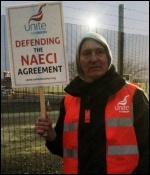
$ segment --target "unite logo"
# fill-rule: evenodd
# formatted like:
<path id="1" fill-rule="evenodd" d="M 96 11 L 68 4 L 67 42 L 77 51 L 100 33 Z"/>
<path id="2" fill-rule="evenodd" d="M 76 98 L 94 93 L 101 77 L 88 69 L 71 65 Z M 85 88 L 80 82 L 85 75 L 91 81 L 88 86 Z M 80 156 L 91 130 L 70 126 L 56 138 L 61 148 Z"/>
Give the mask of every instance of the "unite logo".
<path id="1" fill-rule="evenodd" d="M 116 110 L 122 113 L 128 113 L 129 111 L 129 106 L 125 104 L 127 104 L 127 97 L 129 97 L 129 95 L 128 95 L 126 96 L 125 96 L 123 100 L 118 102 L 117 106 L 115 106 L 115 110 Z"/>
<path id="2" fill-rule="evenodd" d="M 45 5 L 46 7 L 46 4 L 42 4 L 44 5 L 41 5 L 38 11 L 38 13 L 30 17 L 27 25 L 24 25 L 25 32 L 26 31 L 30 31 L 32 35 L 33 34 L 38 34 L 47 33 L 46 28 L 46 23 L 40 23 L 41 19 L 42 21 L 43 15 L 42 9 Z M 30 24 L 30 21 L 36 21 L 36 24 L 35 22 Z"/>

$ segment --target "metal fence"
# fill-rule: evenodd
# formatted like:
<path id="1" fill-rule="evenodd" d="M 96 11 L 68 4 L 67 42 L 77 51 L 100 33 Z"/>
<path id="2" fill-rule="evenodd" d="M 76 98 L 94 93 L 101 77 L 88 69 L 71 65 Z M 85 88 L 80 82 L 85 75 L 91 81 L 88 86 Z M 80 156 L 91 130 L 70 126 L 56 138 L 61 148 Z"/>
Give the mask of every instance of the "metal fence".
<path id="1" fill-rule="evenodd" d="M 45 141 L 36 134 L 34 128 L 37 117 L 40 115 L 39 96 L 38 89 L 37 87 L 31 88 L 19 88 L 11 89 L 11 82 L 2 82 L 1 85 L 5 86 L 7 90 L 3 92 L 1 87 L 1 157 L 1 174 L 62 174 L 62 159 L 52 154 L 46 149 L 45 145 Z M 149 95 L 149 36 L 129 34 L 125 33 L 124 36 L 124 59 L 123 72 L 126 76 L 128 80 L 136 83 L 140 83 L 145 92 Z M 69 65 L 69 69 L 70 81 L 76 75 L 75 58 L 75 54 L 77 46 L 79 40 L 83 34 L 89 31 L 88 27 L 71 24 L 65 24 L 66 46 L 67 57 Z M 49 86 L 44 88 L 45 94 L 45 101 L 48 115 L 50 115 L 55 125 L 59 114 L 59 105 L 61 101 L 65 94 L 63 90 L 65 86 L 64 85 L 60 86 Z M 113 59 L 113 63 L 117 68 L 118 58 L 118 33 L 114 31 L 96 28 L 95 31 L 100 34 L 104 36 L 108 42 L 112 51 Z M 3 62 L 4 64 L 8 62 L 8 60 Z M 7 57 L 4 59 L 8 59 Z"/>

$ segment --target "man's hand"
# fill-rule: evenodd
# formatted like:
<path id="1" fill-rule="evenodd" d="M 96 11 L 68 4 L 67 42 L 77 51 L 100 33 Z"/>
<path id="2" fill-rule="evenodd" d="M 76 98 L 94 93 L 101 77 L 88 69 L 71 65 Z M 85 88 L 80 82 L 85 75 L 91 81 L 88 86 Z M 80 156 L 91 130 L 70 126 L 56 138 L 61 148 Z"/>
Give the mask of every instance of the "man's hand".
<path id="1" fill-rule="evenodd" d="M 56 135 L 55 131 L 52 127 L 52 120 L 48 117 L 45 118 L 39 117 L 35 125 L 35 129 L 37 134 L 45 138 L 46 140 L 51 141 L 55 139 Z M 45 135 L 44 137 L 44 133 L 47 133 L 46 137 Z"/>

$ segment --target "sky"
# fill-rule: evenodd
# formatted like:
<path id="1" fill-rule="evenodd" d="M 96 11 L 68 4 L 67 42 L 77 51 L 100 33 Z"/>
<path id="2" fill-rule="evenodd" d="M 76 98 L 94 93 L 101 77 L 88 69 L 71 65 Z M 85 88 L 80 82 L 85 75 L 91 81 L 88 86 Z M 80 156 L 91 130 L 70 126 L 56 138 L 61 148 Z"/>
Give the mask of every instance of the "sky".
<path id="1" fill-rule="evenodd" d="M 134 34 L 149 35 L 149 1 L 62 1 L 63 6 L 63 10 L 64 22 L 74 24 L 83 25 L 87 26 L 90 18 L 94 18 L 96 21 L 96 27 L 106 29 L 118 31 L 119 11 L 119 5 L 122 4 L 124 5 L 124 32 Z M 42 1 L 1 1 L 1 15 L 5 15 L 5 6 L 12 5 L 31 4 L 40 2 L 44 2 Z M 93 26 L 93 24 L 89 24 L 92 26 Z M 44 1 L 47 2 L 51 2 L 49 1 Z"/>

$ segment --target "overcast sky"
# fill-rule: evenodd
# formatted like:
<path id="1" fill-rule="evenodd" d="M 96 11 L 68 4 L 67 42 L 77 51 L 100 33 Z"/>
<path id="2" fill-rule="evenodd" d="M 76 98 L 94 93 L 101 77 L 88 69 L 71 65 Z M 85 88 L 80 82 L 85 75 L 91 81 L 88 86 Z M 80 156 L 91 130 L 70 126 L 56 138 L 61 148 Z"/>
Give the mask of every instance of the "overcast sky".
<path id="1" fill-rule="evenodd" d="M 118 30 L 118 17 L 119 11 L 118 13 L 119 4 L 123 4 L 124 6 L 124 32 L 129 33 L 136 34 L 149 35 L 149 1 L 61 1 L 63 2 L 63 6 L 64 22 L 67 23 L 83 25 L 87 25 L 88 24 L 88 20 L 92 17 L 97 21 L 97 27 L 98 27 L 111 30 Z M 1 1 L 1 14 L 4 15 L 5 13 L 5 6 L 9 5 L 30 4 L 36 3 L 42 1 Z"/>

